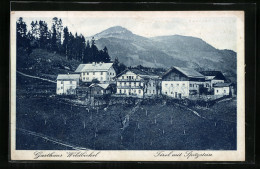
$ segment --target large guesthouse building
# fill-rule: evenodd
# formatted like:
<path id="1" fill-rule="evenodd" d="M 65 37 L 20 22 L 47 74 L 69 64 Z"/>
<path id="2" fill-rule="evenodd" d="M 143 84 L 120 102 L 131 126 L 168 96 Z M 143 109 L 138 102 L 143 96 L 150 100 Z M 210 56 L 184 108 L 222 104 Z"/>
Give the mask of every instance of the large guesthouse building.
<path id="1" fill-rule="evenodd" d="M 113 63 L 97 63 L 93 62 L 92 64 L 80 64 L 76 70 L 75 71 L 76 73 L 80 73 L 80 80 L 83 82 L 93 82 L 91 81 L 95 79 L 97 80 L 101 83 L 112 83 L 114 82 L 114 78 L 116 75 L 116 73 L 113 67 Z"/>
<path id="2" fill-rule="evenodd" d="M 116 94 L 119 95 L 124 96 L 128 96 L 141 98 L 146 97 L 152 97 L 161 94 L 160 89 L 161 91 L 161 82 L 159 76 L 142 70 L 135 68 L 137 69 L 127 69 L 118 75 L 116 77 L 117 90 Z"/>
<path id="3" fill-rule="evenodd" d="M 172 67 L 162 75 L 162 94 L 166 95 L 170 97 L 178 98 L 187 97 L 190 95 L 194 95 L 199 94 L 200 90 L 204 85 L 205 79 L 205 77 L 194 69 L 179 67 Z"/>

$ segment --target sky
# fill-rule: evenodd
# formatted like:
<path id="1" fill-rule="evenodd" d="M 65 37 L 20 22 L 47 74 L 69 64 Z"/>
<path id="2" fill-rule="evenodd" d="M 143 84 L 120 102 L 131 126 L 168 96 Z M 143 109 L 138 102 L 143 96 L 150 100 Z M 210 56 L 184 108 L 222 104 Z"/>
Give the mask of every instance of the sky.
<path id="1" fill-rule="evenodd" d="M 145 13 L 131 12 L 127 13 L 113 12 L 104 13 L 98 12 L 94 13 L 89 12 L 83 15 L 66 15 L 66 16 L 58 14 L 48 15 L 44 17 L 36 15 L 35 17 L 27 16 L 23 17 L 29 29 L 31 21 L 39 20 L 43 20 L 47 22 L 49 28 L 51 28 L 52 18 L 55 16 L 62 19 L 64 26 L 68 26 L 69 31 L 73 33 L 83 34 L 86 38 L 92 36 L 108 28 L 115 26 L 122 26 L 129 30 L 135 34 L 146 37 L 150 37 L 172 35 L 178 35 L 198 37 L 205 41 L 217 49 L 230 49 L 237 52 L 236 43 L 237 45 L 237 31 L 236 27 L 237 23 L 237 16 L 228 13 L 220 15 L 212 14 L 203 14 L 199 13 L 195 15 L 192 13 L 184 16 L 183 13 L 157 13 L 159 12 L 151 13 Z"/>

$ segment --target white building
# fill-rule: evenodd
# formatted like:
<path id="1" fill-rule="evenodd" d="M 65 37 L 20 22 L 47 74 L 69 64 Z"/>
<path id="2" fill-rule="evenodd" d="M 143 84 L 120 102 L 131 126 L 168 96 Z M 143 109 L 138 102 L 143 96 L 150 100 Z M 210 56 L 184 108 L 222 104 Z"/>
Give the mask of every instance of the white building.
<path id="1" fill-rule="evenodd" d="M 60 95 L 64 94 L 65 95 L 72 95 L 76 94 L 76 89 L 79 84 L 79 80 L 80 76 L 79 74 L 61 74 L 59 75 L 58 75 L 57 79 L 57 83 L 56 94 Z"/>
<path id="2" fill-rule="evenodd" d="M 209 90 L 213 89 L 213 85 L 220 83 L 224 83 L 226 80 L 225 76 L 223 75 L 221 71 L 201 71 L 200 73 L 205 76 L 205 86 L 203 86 L 209 89 L 207 90 Z"/>
<path id="3" fill-rule="evenodd" d="M 153 97 L 159 95 L 161 90 L 161 81 L 158 75 L 153 74 L 149 72 L 143 71 L 139 69 L 128 69 L 120 73 L 116 78 L 117 90 L 116 94 L 128 97 L 137 97 L 141 98 L 146 97 Z"/>
<path id="4" fill-rule="evenodd" d="M 112 63 L 97 63 L 93 62 L 92 64 L 80 64 L 76 70 L 75 72 L 78 73 L 80 73 L 80 80 L 84 82 L 92 82 L 93 79 L 97 79 L 100 83 L 113 83 L 114 81 L 114 79 L 113 79 L 116 75 L 116 73 L 112 65 L 114 64 Z"/>
<path id="5" fill-rule="evenodd" d="M 195 95 L 200 93 L 200 89 L 204 86 L 205 78 L 203 75 L 196 71 L 192 69 L 188 68 L 176 67 L 172 67 L 166 72 L 162 75 L 162 94 L 171 97 L 178 98 L 187 97 L 190 95 Z"/>
<path id="6" fill-rule="evenodd" d="M 233 95 L 234 93 L 234 87 L 233 83 L 220 83 L 216 84 L 212 87 L 214 87 L 214 95 L 222 95 L 220 96 L 229 95 Z"/>

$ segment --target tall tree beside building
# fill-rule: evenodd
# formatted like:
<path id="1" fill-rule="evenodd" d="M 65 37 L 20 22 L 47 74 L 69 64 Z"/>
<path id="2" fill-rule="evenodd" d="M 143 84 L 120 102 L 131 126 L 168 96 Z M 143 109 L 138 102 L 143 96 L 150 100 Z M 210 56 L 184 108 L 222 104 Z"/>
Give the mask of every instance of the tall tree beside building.
<path id="1" fill-rule="evenodd" d="M 55 16 L 52 20 L 52 25 L 54 26 L 56 33 L 56 40 L 57 52 L 61 53 L 62 51 L 62 39 L 63 29 L 63 25 L 62 20 L 56 17 Z"/>
<path id="2" fill-rule="evenodd" d="M 56 52 L 58 48 L 57 45 L 57 39 L 56 34 L 57 36 L 55 25 L 52 26 L 52 30 L 51 45 L 51 50 Z"/>
<path id="3" fill-rule="evenodd" d="M 95 45 L 95 41 L 94 37 L 92 37 L 91 44 L 91 51 L 90 49 L 91 52 L 90 57 L 90 61 L 95 62 L 99 62 L 99 57 L 98 59 L 99 52 L 97 46 Z"/>
<path id="4" fill-rule="evenodd" d="M 63 40 L 64 38 L 63 43 L 63 54 L 64 54 L 66 59 L 68 59 L 68 50 L 69 38 L 69 34 L 68 27 L 65 27 L 63 31 Z"/>
<path id="5" fill-rule="evenodd" d="M 86 44 L 86 46 L 84 52 L 83 63 L 87 63 L 91 62 L 90 59 L 90 48 L 89 39 Z"/>

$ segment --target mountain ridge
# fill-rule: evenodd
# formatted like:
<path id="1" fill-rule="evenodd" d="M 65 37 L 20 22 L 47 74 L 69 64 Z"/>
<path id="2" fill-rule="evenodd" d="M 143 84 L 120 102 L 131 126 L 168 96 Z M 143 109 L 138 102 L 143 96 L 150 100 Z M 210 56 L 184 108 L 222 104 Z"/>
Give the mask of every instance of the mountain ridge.
<path id="1" fill-rule="evenodd" d="M 127 29 L 121 26 L 115 26 L 102 31 L 92 36 L 96 39 L 96 43 L 97 47 L 101 49 L 107 46 L 109 54 L 112 59 L 119 58 L 119 61 L 129 66 L 135 66 L 140 65 L 151 67 L 159 67 L 168 68 L 172 66 L 176 66 L 193 68 L 199 70 L 219 70 L 223 72 L 229 76 L 236 76 L 236 62 L 234 62 L 236 59 L 236 52 L 232 50 L 228 49 L 217 49 L 200 38 L 196 37 L 187 36 L 181 35 L 170 35 L 158 36 L 147 38 L 133 33 Z"/>

